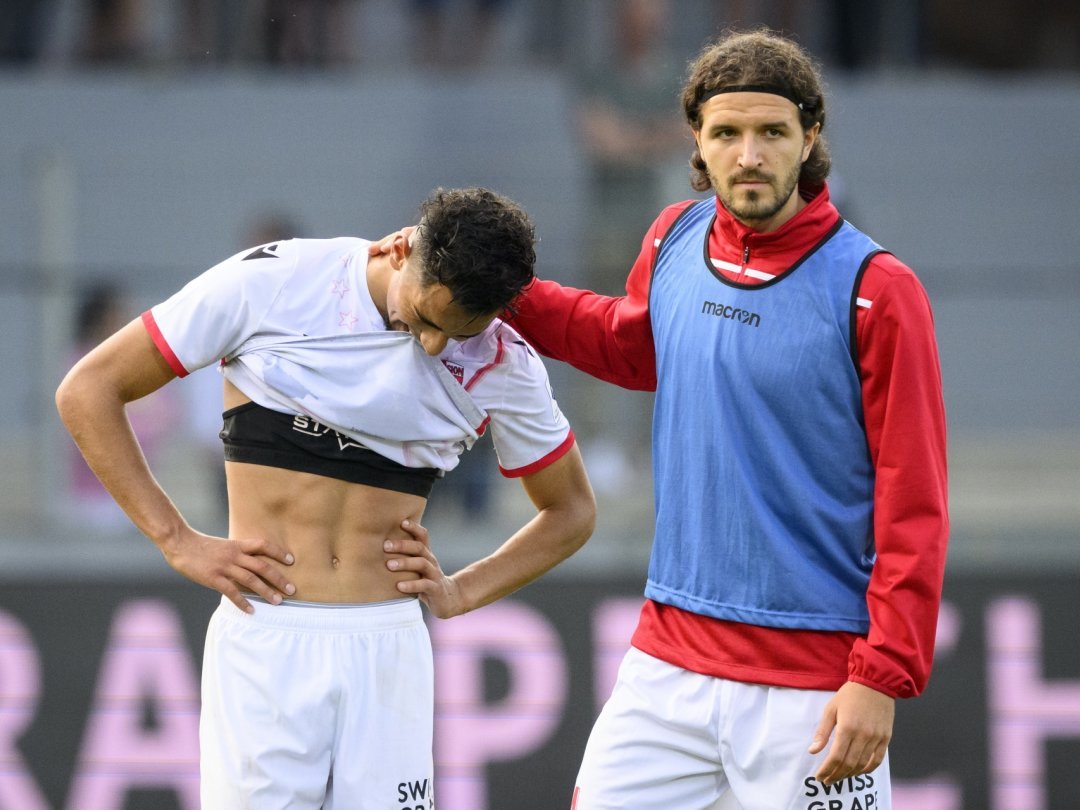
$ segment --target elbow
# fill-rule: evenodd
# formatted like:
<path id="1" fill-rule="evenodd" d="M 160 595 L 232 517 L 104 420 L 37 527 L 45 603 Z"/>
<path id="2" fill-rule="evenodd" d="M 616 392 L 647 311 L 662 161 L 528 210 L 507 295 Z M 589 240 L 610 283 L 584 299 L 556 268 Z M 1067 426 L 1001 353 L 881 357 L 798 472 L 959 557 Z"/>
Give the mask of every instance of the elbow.
<path id="1" fill-rule="evenodd" d="M 78 410 L 79 401 L 78 384 L 74 372 L 69 372 L 57 387 L 54 397 L 55 406 L 62 422 L 70 429 L 72 423 Z"/>
<path id="2" fill-rule="evenodd" d="M 569 522 L 571 529 L 568 540 L 569 550 L 567 556 L 575 553 L 582 548 L 592 535 L 595 529 L 597 516 L 597 507 L 595 498 L 591 490 L 582 494 L 574 508 L 572 517 Z"/>
<path id="3" fill-rule="evenodd" d="M 594 532 L 596 521 L 596 504 L 591 491 L 576 496 L 572 499 L 552 508 L 541 510 L 542 520 L 547 523 L 547 554 L 550 566 L 556 565 L 569 558 L 582 548 Z"/>
<path id="4" fill-rule="evenodd" d="M 102 402 L 95 398 L 94 379 L 76 365 L 63 379 L 56 390 L 54 397 L 55 405 L 61 421 L 72 435 L 76 435 L 80 427 L 93 415 L 95 408 L 102 408 Z"/>
<path id="5" fill-rule="evenodd" d="M 581 543 L 582 546 L 592 535 L 596 527 L 597 513 L 597 506 L 595 498 L 590 490 L 588 497 L 588 504 L 585 513 Z"/>

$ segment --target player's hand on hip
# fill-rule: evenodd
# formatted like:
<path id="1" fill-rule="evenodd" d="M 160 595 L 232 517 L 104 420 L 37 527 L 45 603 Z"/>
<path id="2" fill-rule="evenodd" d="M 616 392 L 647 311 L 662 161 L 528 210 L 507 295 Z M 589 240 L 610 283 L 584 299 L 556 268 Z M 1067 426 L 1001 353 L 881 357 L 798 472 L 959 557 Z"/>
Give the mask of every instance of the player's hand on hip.
<path id="1" fill-rule="evenodd" d="M 815 776 L 823 784 L 833 784 L 849 777 L 867 773 L 877 768 L 884 760 L 893 729 L 895 710 L 895 699 L 859 683 L 847 682 L 826 705 L 808 753 L 815 754 L 823 751 L 832 733 L 833 742 L 827 756 Z"/>
<path id="2" fill-rule="evenodd" d="M 228 539 L 207 535 L 188 529 L 179 539 L 163 550 L 167 561 L 177 571 L 193 581 L 221 593 L 239 608 L 249 613 L 254 610 L 243 593 L 253 593 L 273 604 L 279 604 L 284 597 L 295 593 L 295 588 L 280 566 L 292 565 L 293 555 L 276 543 L 257 538 Z"/>
<path id="3" fill-rule="evenodd" d="M 451 578 L 446 576 L 430 547 L 428 531 L 416 521 L 404 520 L 401 526 L 408 536 L 404 538 L 388 538 L 384 543 L 384 550 L 394 556 L 385 563 L 389 570 L 396 572 L 412 572 L 418 575 L 417 579 L 404 580 L 397 583 L 398 590 L 403 594 L 417 594 L 433 615 L 439 618 L 449 618 L 466 612 L 457 583 Z"/>

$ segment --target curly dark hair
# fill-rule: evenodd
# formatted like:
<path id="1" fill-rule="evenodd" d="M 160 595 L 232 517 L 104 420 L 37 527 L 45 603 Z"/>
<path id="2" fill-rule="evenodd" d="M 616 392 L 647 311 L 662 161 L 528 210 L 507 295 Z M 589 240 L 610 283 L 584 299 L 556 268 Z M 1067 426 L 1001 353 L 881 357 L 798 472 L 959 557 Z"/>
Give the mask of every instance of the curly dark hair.
<path id="1" fill-rule="evenodd" d="M 418 261 L 421 281 L 425 286 L 438 282 L 448 288 L 455 303 L 469 315 L 486 315 L 496 311 L 512 315 L 511 302 L 534 277 L 536 231 L 526 212 L 512 200 L 485 188 L 446 189 L 438 188 L 420 206 L 420 222 L 413 239 L 413 252 Z"/>
<path id="2" fill-rule="evenodd" d="M 681 96 L 686 120 L 696 132 L 701 129 L 701 105 L 719 88 L 738 85 L 767 86 L 775 87 L 802 103 L 800 122 L 805 132 L 817 123 L 824 129 L 826 113 L 823 76 L 817 64 L 805 50 L 791 40 L 763 28 L 748 32 L 730 32 L 704 48 L 690 65 Z M 825 137 L 820 132 L 801 171 L 799 183 L 810 186 L 820 186 L 825 182 L 831 167 L 831 159 Z M 704 192 L 712 186 L 701 153 L 696 148 L 690 160 L 692 188 Z"/>

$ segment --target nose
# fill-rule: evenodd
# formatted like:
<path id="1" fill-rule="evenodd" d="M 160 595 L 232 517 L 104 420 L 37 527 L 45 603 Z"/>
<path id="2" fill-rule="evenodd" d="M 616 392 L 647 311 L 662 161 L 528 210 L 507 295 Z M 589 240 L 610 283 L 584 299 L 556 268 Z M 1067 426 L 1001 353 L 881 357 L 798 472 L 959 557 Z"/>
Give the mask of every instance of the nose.
<path id="1" fill-rule="evenodd" d="M 739 160 L 741 167 L 748 167 L 760 165 L 761 160 L 756 135 L 757 134 L 748 132 L 743 137 Z"/>
<path id="2" fill-rule="evenodd" d="M 426 329 L 420 332 L 419 340 L 426 353 L 432 356 L 438 355 L 446 348 L 449 339 L 447 335 L 435 330 Z"/>

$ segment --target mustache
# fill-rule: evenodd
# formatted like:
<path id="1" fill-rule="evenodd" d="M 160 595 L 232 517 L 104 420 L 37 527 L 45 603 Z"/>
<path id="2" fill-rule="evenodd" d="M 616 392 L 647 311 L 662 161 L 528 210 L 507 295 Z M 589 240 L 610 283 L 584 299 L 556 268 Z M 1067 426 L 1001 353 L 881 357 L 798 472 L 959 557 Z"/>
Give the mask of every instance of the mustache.
<path id="1" fill-rule="evenodd" d="M 730 182 L 734 183 L 750 181 L 763 182 L 772 182 L 772 177 L 756 170 L 749 170 L 730 177 Z"/>

